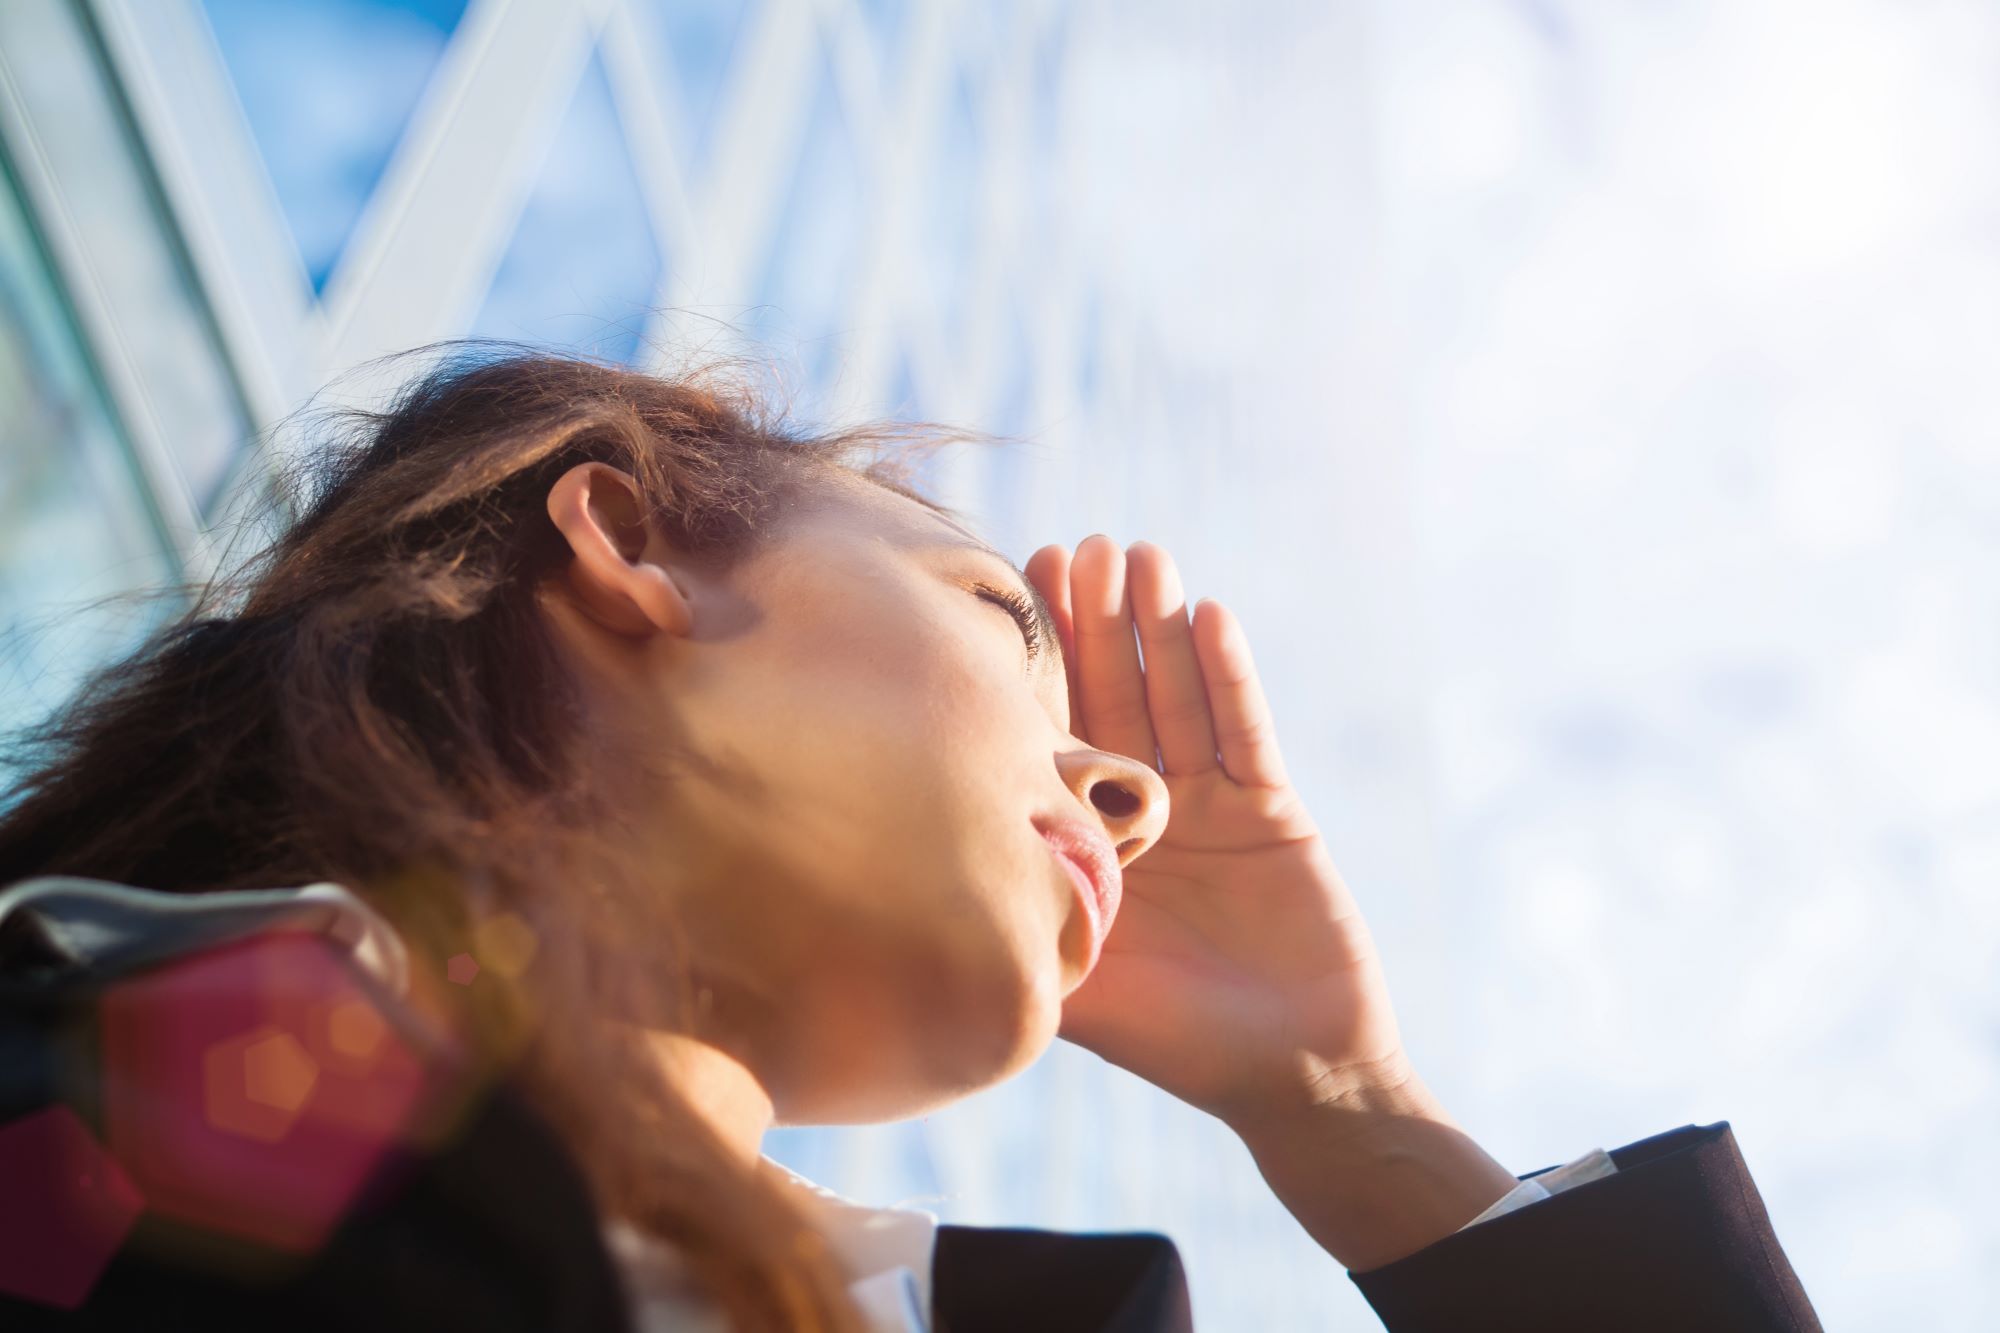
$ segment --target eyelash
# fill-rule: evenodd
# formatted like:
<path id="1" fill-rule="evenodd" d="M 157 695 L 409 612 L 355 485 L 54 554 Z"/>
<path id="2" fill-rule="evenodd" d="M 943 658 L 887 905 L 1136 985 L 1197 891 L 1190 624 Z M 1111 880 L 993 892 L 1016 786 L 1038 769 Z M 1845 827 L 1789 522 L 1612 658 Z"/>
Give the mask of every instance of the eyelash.
<path id="1" fill-rule="evenodd" d="M 1043 652 L 1043 638 L 1033 605 L 1024 593 L 983 584 L 974 586 L 977 593 L 983 600 L 992 601 L 1007 610 L 1020 628 L 1027 647 L 1028 658 L 1032 661 Z"/>

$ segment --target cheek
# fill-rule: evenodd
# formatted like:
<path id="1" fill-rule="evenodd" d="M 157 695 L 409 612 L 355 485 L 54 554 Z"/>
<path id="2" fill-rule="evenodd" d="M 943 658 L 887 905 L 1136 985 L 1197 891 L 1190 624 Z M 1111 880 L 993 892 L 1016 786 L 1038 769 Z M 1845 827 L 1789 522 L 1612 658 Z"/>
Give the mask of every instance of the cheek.
<path id="1" fill-rule="evenodd" d="M 1013 677 L 1002 654 L 958 629 L 905 614 L 900 624 L 883 614 L 871 622 L 865 607 L 843 622 L 810 625 L 769 645 L 760 685 L 747 687 L 748 720 L 764 735 L 767 763 L 782 772 L 803 803 L 841 811 L 867 829 L 891 825 L 912 843 L 927 845 L 933 854 L 952 840 L 978 838 L 982 827 L 994 824 L 1009 802 L 1023 806 L 1013 813 L 1025 822 L 1037 742 L 1048 724 L 1025 681 Z M 1053 763 L 1045 752 L 1038 757 L 1045 768 Z"/>
<path id="2" fill-rule="evenodd" d="M 836 636 L 823 643 L 804 682 L 788 667 L 793 692 L 785 705 L 760 709 L 775 836 L 792 880 L 814 903 L 809 914 L 827 947 L 815 951 L 819 972 L 811 986 L 829 1050 L 881 1042 L 884 1031 L 896 1031 L 906 1069 L 875 1074 L 908 1096 L 925 1088 L 967 1090 L 1018 1071 L 1052 1040 L 1060 1012 L 1062 906 L 1028 821 L 1051 789 L 1046 718 L 1028 687 L 969 646 L 942 645 L 885 659 L 878 644 L 843 643 Z"/>
<path id="3" fill-rule="evenodd" d="M 789 1010 L 788 1038 L 795 1043 L 785 1064 L 799 1073 L 789 1086 L 787 1117 L 810 1122 L 872 1122 L 906 1118 L 938 1108 L 1019 1073 L 1053 1042 L 1061 1016 L 1059 991 L 1033 974 L 991 965 L 995 960 L 981 954 L 972 963 L 936 952 L 901 955 L 898 966 L 879 972 L 853 970 L 831 974 Z"/>

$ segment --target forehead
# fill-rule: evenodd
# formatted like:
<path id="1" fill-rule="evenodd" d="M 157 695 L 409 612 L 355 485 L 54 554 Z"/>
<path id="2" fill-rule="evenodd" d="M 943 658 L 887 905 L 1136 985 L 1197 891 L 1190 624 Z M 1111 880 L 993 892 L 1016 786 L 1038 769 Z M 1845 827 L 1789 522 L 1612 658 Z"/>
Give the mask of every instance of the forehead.
<path id="1" fill-rule="evenodd" d="M 975 551 L 1010 571 L 1031 605 L 1042 643 L 1052 646 L 1050 651 L 1034 653 L 1057 678 L 1063 674 L 1065 649 L 1059 627 L 1040 590 L 1012 560 L 955 515 L 943 512 L 919 496 L 902 491 L 894 485 L 849 472 L 833 486 L 828 486 L 811 506 L 820 523 L 832 525 L 816 534 L 916 556 L 933 551 Z"/>
<path id="2" fill-rule="evenodd" d="M 844 470 L 801 507 L 817 527 L 860 539 L 870 539 L 899 548 L 971 548 L 995 555 L 1001 554 L 962 520 L 890 484 Z"/>

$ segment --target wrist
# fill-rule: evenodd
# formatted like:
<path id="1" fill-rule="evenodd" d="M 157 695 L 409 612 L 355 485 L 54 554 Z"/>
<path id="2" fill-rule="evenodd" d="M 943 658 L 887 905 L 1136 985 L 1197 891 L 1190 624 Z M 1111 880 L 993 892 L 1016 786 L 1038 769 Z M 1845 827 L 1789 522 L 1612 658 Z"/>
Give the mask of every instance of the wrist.
<path id="1" fill-rule="evenodd" d="M 1337 1094 L 1233 1124 L 1272 1190 L 1319 1244 L 1351 1271 L 1365 1271 L 1401 1259 L 1456 1231 L 1514 1188 L 1518 1181 L 1455 1123 L 1423 1082 L 1403 1065 L 1368 1078 L 1350 1080 Z"/>

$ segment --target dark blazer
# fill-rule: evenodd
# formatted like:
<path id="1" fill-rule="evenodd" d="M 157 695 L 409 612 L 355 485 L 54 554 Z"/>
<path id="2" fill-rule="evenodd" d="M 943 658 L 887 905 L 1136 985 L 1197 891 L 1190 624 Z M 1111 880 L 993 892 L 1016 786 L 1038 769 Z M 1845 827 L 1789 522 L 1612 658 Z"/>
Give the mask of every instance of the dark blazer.
<path id="1" fill-rule="evenodd" d="M 105 1086 L 106 993 L 189 957 L 227 962 L 244 940 L 151 951 L 117 976 L 67 967 L 42 941 L 0 931 L 0 1330 L 346 1330 L 526 1332 L 626 1329 L 622 1289 L 573 1158 L 508 1084 L 490 1085 L 464 1104 L 442 1142 L 397 1154 L 346 1205 L 324 1241 L 304 1255 L 278 1253 L 122 1200 L 90 1156 L 127 1089 Z M 1780 1246 L 1727 1124 L 1685 1127 L 1614 1151 L 1618 1172 L 1449 1237 L 1392 1265 L 1350 1277 L 1394 1333 L 1446 1330 L 1783 1330 L 1794 1333 L 1821 1327 Z M 1174 1243 L 1157 1233 L 1087 1234 L 942 1225 L 932 1266 L 937 1333 L 1183 1333 L 1193 1327 L 1184 1270 Z M 93 1226 L 118 1240 L 67 1309 L 19 1296 L 23 1286 L 63 1290 L 62 1265 L 86 1261 Z M 174 1005 L 215 1004 L 219 969 L 198 988 L 149 994 L 140 1010 L 149 1022 Z M 351 977 L 407 1033 L 385 992 Z"/>

